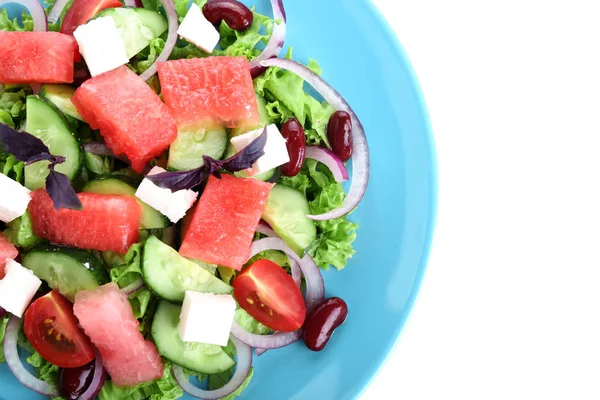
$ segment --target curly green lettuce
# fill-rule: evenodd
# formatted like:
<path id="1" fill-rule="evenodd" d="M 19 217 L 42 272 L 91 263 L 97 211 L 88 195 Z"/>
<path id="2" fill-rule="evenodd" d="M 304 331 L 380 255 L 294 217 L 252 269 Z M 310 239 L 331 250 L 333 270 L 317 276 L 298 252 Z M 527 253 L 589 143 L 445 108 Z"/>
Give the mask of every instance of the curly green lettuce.
<path id="1" fill-rule="evenodd" d="M 36 375 L 38 379 L 42 380 L 55 385 L 59 387 L 59 380 L 60 368 L 54 365 L 42 358 L 40 354 L 34 351 L 30 356 L 26 358 L 26 361 L 35 368 Z M 64 397 L 55 397 L 51 400 L 64 400 Z"/>
<path id="2" fill-rule="evenodd" d="M 341 184 L 336 182 L 328 169 L 314 160 L 308 159 L 300 173 L 294 177 L 282 177 L 281 183 L 297 190 L 304 194 L 309 201 L 309 206 L 311 214 L 320 214 L 341 206 L 346 194 Z M 317 226 L 317 238 L 307 250 L 320 268 L 327 269 L 331 265 L 340 270 L 344 268 L 348 260 L 355 252 L 352 245 L 356 237 L 357 224 L 349 221 L 346 216 L 326 221 L 315 221 Z"/>

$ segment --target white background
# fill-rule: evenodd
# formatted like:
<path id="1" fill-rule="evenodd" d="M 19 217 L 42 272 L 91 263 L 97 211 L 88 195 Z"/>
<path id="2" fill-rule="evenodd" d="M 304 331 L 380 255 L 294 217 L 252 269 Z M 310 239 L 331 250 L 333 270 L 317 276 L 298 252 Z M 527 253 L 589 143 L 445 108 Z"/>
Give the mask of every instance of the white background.
<path id="1" fill-rule="evenodd" d="M 511 399 L 600 399 L 600 0 L 535 0 L 373 0 L 390 20 L 419 77 L 431 116 L 439 159 L 439 218 L 431 259 L 418 299 L 393 355 L 362 399 L 457 399 L 466 400 Z"/>

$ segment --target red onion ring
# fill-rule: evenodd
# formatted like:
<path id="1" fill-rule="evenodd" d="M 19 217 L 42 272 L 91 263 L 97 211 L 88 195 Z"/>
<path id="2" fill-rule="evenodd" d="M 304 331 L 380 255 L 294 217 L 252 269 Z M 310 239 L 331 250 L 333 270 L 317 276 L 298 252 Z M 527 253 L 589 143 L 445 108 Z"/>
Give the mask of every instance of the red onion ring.
<path id="1" fill-rule="evenodd" d="M 59 19 L 63 11 L 67 4 L 68 4 L 69 0 L 56 0 L 48 15 L 48 22 L 52 24 L 56 23 Z"/>
<path id="2" fill-rule="evenodd" d="M 46 32 L 48 28 L 48 22 L 45 11 L 41 3 L 36 0 L 0 0 L 0 6 L 11 3 L 23 5 L 29 12 L 32 18 L 33 22 L 33 31 L 38 32 Z"/>
<path id="3" fill-rule="evenodd" d="M 159 0 L 164 8 L 167 15 L 168 25 L 168 34 L 164 49 L 149 68 L 140 75 L 140 76 L 145 82 L 152 77 L 157 71 L 157 63 L 167 61 L 175 46 L 178 38 L 177 32 L 179 25 L 177 13 L 172 0 Z"/>
<path id="4" fill-rule="evenodd" d="M 257 232 L 265 235 L 268 237 L 279 237 L 277 234 L 268 224 L 261 220 L 258 225 Z"/>
<path id="5" fill-rule="evenodd" d="M 265 350 L 281 348 L 289 345 L 301 339 L 302 335 L 302 331 L 298 330 L 291 332 L 279 332 L 269 335 L 261 335 L 253 334 L 245 330 L 238 324 L 234 321 L 232 325 L 231 332 L 232 335 L 244 343 L 252 347 Z"/>
<path id="6" fill-rule="evenodd" d="M 255 78 L 263 73 L 267 69 L 260 65 L 261 61 L 269 59 L 269 58 L 278 57 L 284 45 L 287 30 L 286 21 L 287 20 L 283 0 L 271 0 L 272 9 L 273 9 L 274 20 L 282 19 L 279 24 L 275 23 L 272 34 L 265 48 L 260 55 L 250 62 L 250 66 L 252 78 Z"/>
<path id="7" fill-rule="evenodd" d="M 290 266 L 292 274 L 292 277 L 299 288 L 301 284 L 301 277 L 302 273 L 300 265 L 300 260 L 296 253 L 292 250 L 275 234 L 275 237 L 263 239 L 253 242 L 251 249 L 250 259 L 262 251 L 269 250 L 276 250 L 283 251 L 288 257 L 290 261 Z M 259 226 L 257 229 L 264 229 Z"/>
<path id="8" fill-rule="evenodd" d="M 94 374 L 91 382 L 86 391 L 79 396 L 77 400 L 94 400 L 102 388 L 105 382 L 107 377 L 107 373 L 103 366 L 102 361 L 101 355 L 97 349 L 95 349 L 95 357 Z"/>
<path id="9" fill-rule="evenodd" d="M 237 356 L 237 364 L 234 374 L 228 383 L 216 390 L 204 390 L 194 386 L 186 378 L 181 367 L 177 365 L 173 365 L 173 373 L 176 380 L 184 391 L 191 396 L 199 399 L 210 400 L 217 400 L 228 396 L 239 388 L 246 381 L 252 365 L 252 349 L 241 341 L 232 336 L 231 339 L 236 348 Z"/>
<path id="10" fill-rule="evenodd" d="M 353 146 L 353 157 L 352 155 L 353 174 L 351 186 L 350 190 L 341 207 L 320 215 L 308 215 L 307 217 L 314 220 L 327 220 L 337 218 L 345 215 L 354 210 L 363 198 L 367 188 L 369 177 L 369 170 L 370 166 L 368 144 L 364 128 L 357 115 L 343 97 L 334 89 L 320 77 L 301 64 L 291 60 L 277 58 L 263 61 L 260 64 L 265 67 L 277 67 L 285 69 L 295 73 L 303 79 L 318 92 L 322 95 L 325 100 L 337 111 L 345 111 L 350 114 L 353 126 L 352 134 Z"/>
<path id="11" fill-rule="evenodd" d="M 59 389 L 57 386 L 41 380 L 32 375 L 24 366 L 19 358 L 17 346 L 17 337 L 22 324 L 22 319 L 12 316 L 7 324 L 4 339 L 4 354 L 9 368 L 18 380 L 26 387 L 42 395 L 49 397 L 55 397 L 59 396 Z"/>
<path id="12" fill-rule="evenodd" d="M 144 280 L 140 277 L 130 284 L 120 289 L 121 292 L 128 296 L 129 296 L 138 291 L 145 285 Z"/>
<path id="13" fill-rule="evenodd" d="M 318 146 L 306 146 L 306 158 L 310 158 L 320 162 L 327 166 L 331 171 L 336 182 L 340 183 L 349 179 L 348 172 L 342 160 L 337 157 L 333 152 L 328 149 L 323 148 Z"/>
<path id="14" fill-rule="evenodd" d="M 268 351 L 268 349 L 260 348 L 258 348 L 255 350 L 256 356 L 260 356 Z"/>

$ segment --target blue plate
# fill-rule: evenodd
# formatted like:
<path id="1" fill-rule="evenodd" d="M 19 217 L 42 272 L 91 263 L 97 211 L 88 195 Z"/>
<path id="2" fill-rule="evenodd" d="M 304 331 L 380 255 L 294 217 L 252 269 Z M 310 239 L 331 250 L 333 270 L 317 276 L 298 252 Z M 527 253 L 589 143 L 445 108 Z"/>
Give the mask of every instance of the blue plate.
<path id="1" fill-rule="evenodd" d="M 376 374 L 393 348 L 411 308 L 426 266 L 435 223 L 437 192 L 437 174 L 432 135 L 425 105 L 417 81 L 404 52 L 384 19 L 369 0 L 287 0 L 288 32 L 286 45 L 293 46 L 296 60 L 307 62 L 309 57 L 318 60 L 323 68 L 323 77 L 346 97 L 361 119 L 367 132 L 371 153 L 371 179 L 366 197 L 351 217 L 360 224 L 356 243 L 356 254 L 343 271 L 330 270 L 324 273 L 327 296 L 340 296 L 348 302 L 349 318 L 323 352 L 315 353 L 307 350 L 301 342 L 256 358 L 254 380 L 240 399 L 281 400 L 337 400 L 357 398 Z M 4 364 L 0 369 L 1 395 L 4 399 L 35 399 L 40 398 L 19 384 Z M 271 14 L 268 0 L 244 0 L 247 5 L 256 4 L 259 12 Z"/>

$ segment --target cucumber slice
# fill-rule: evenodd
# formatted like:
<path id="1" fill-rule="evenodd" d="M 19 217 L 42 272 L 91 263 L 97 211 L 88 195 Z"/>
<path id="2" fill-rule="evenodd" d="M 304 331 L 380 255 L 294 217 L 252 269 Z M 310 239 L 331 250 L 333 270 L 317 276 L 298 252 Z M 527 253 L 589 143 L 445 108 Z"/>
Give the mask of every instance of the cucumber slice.
<path id="1" fill-rule="evenodd" d="M 262 217 L 284 241 L 292 250 L 302 257 L 306 248 L 316 239 L 316 226 L 314 222 L 305 216 L 309 213 L 309 205 L 307 200 L 299 191 L 280 184 L 277 184 L 272 188 L 264 211 Z"/>
<path id="2" fill-rule="evenodd" d="M 183 342 L 180 338 L 178 327 L 181 311 L 181 307 L 164 301 L 160 301 L 152 324 L 151 333 L 159 353 L 166 358 L 181 366 L 201 373 L 212 374 L 223 372 L 228 370 L 235 365 L 235 361 L 219 346 L 202 344 L 203 343 Z"/>
<path id="3" fill-rule="evenodd" d="M 147 240 L 144 246 L 142 268 L 145 282 L 156 295 L 165 300 L 181 304 L 184 298 L 186 289 L 201 292 L 208 292 L 216 294 L 229 294 L 233 291 L 232 287 L 226 284 L 207 270 L 195 263 L 181 256 L 178 252 L 152 235 Z"/>
<path id="4" fill-rule="evenodd" d="M 56 166 L 55 170 L 68 176 L 70 180 L 76 178 L 80 171 L 82 166 L 82 152 L 77 140 L 69 128 L 67 123 L 55 109 L 49 103 L 37 96 L 28 96 L 26 102 L 27 116 L 26 127 L 26 131 L 42 140 L 53 155 L 62 156 L 66 157 L 66 161 Z M 44 187 L 46 178 L 49 173 L 48 167 L 49 162 L 45 161 L 41 161 L 25 167 L 25 186 L 31 190 L 35 190 Z"/>
<path id="5" fill-rule="evenodd" d="M 23 266 L 29 269 L 38 277 L 47 282 L 50 287 L 57 290 L 70 301 L 74 301 L 76 293 L 83 290 L 90 290 L 110 281 L 109 277 L 101 262 L 89 253 L 82 250 L 60 246 L 48 246 L 37 247 L 26 253 L 21 262 Z"/>
<path id="6" fill-rule="evenodd" d="M 106 9 L 97 14 L 95 18 L 102 17 L 112 17 L 116 25 L 120 35 L 124 43 L 127 57 L 131 58 L 149 45 L 152 40 L 157 38 L 168 29 L 167 20 L 160 14 L 154 11 L 142 8 L 119 7 Z"/>
<path id="7" fill-rule="evenodd" d="M 63 113 L 81 121 L 84 121 L 82 117 L 78 112 L 72 101 L 75 90 L 73 87 L 67 85 L 55 84 L 44 84 L 41 89 L 40 96 L 50 101 Z"/>
<path id="8" fill-rule="evenodd" d="M 202 157 L 206 155 L 216 159 L 221 159 L 226 151 L 228 140 L 226 129 L 216 130 L 206 130 L 202 129 L 191 131 L 180 131 L 177 138 L 171 145 L 169 151 L 168 168 L 172 170 L 190 170 L 202 166 L 204 162 Z"/>
<path id="9" fill-rule="evenodd" d="M 82 191 L 86 192 L 109 195 L 121 195 L 135 197 L 136 189 L 138 185 L 134 180 L 124 176 L 114 177 L 116 176 L 107 176 L 91 181 L 85 185 Z M 158 211 L 136 198 L 142 209 L 142 217 L 140 225 L 140 229 L 157 229 L 169 226 L 169 220 Z"/>

